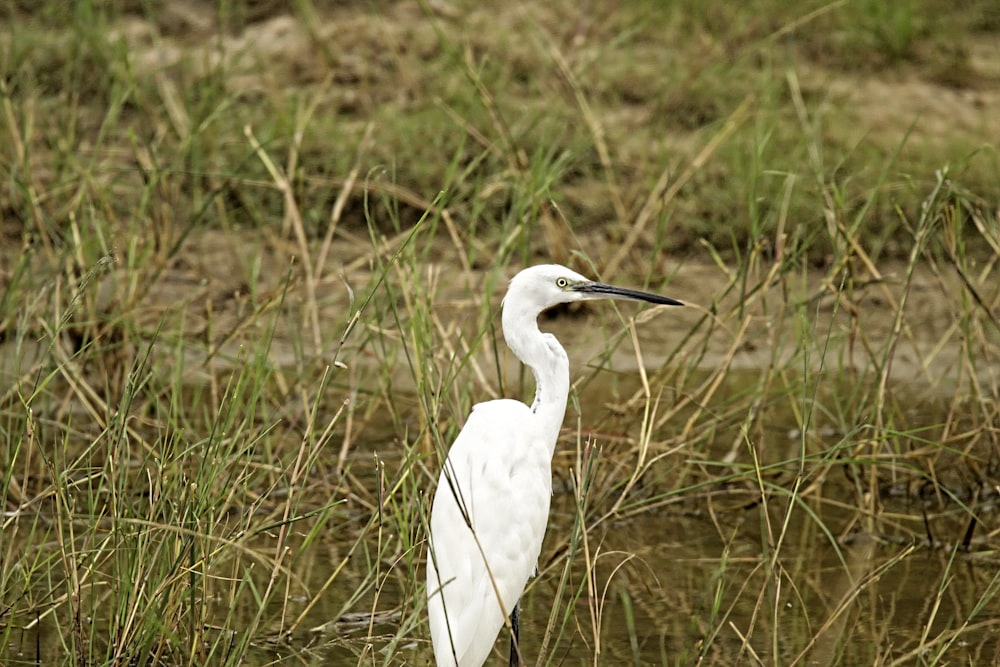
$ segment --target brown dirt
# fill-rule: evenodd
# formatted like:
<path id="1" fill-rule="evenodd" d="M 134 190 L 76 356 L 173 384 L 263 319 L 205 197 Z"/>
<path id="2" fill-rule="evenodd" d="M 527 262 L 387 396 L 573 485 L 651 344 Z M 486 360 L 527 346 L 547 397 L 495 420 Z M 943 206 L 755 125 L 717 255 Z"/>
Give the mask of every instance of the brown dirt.
<path id="1" fill-rule="evenodd" d="M 790 342 L 785 352 L 773 350 L 769 344 L 774 327 L 784 326 L 791 337 L 807 318 L 814 337 L 809 363 L 812 369 L 871 371 L 873 367 L 861 342 L 845 347 L 844 341 L 859 335 L 874 351 L 882 350 L 892 331 L 892 305 L 899 302 L 905 277 L 905 264 L 881 266 L 881 280 L 838 294 L 822 287 L 826 275 L 816 269 L 773 288 L 744 311 L 749 320 L 747 331 L 737 336 L 738 292 L 729 289 L 733 276 L 714 264 L 693 260 L 666 260 L 654 275 L 673 276 L 665 291 L 689 305 L 682 309 L 654 309 L 642 314 L 638 330 L 643 362 L 647 368 L 659 368 L 689 331 L 710 310 L 724 315 L 712 325 L 701 367 L 714 370 L 732 355 L 733 370 L 760 370 L 775 364 L 783 367 L 796 346 Z M 188 349 L 192 368 L 203 362 L 216 369 L 229 367 L 265 333 L 271 319 L 254 315 L 256 307 L 283 292 L 294 251 L 278 240 L 264 240 L 254 233 L 199 231 L 192 234 L 152 291 L 129 303 L 129 271 L 116 266 L 98 280 L 96 307 L 102 318 L 124 310 L 139 329 L 152 332 L 158 328 L 192 342 Z M 893 381 L 904 385 L 919 382 L 924 396 L 953 394 L 955 378 L 963 375 L 963 340 L 955 326 L 961 315 L 963 286 L 957 278 L 926 267 L 916 272 L 906 306 L 903 333 L 891 369 Z M 343 322 L 349 307 L 346 282 L 361 300 L 371 280 L 372 251 L 361 239 L 352 244 L 344 240 L 327 262 L 338 268 L 320 279 L 316 287 L 318 318 L 324 333 Z M 311 344 L 307 289 L 302 279 L 292 278 L 285 297 L 286 314 L 279 318 L 270 354 L 276 367 L 292 367 L 304 344 L 306 357 L 323 366 L 334 352 Z M 449 331 L 472 316 L 478 306 L 468 295 L 482 293 L 483 274 L 459 272 L 447 262 L 448 247 L 439 247 L 439 262 L 420 269 L 446 275 L 434 296 L 435 312 Z M 544 324 L 564 342 L 581 368 L 602 353 L 607 335 L 621 326 L 609 319 L 601 327 L 580 327 L 577 318 L 556 318 Z M 981 387 L 1000 387 L 1000 362 L 988 348 L 975 371 Z M 623 371 L 637 367 L 638 360 L 630 345 L 622 345 L 610 363 Z M 986 303 L 1000 303 L 1000 283 L 987 281 L 976 285 Z M 378 363 L 352 351 L 354 336 L 341 357 L 357 364 Z M 258 279 L 252 291 L 245 281 L 249 264 L 260 259 Z M 412 378 L 400 364 L 396 386 L 405 390 Z M 10 359 L 16 354 L 14 339 L 0 345 L 0 354 Z M 493 350 L 483 345 L 481 366 L 491 367 Z M 502 293 L 482 294 L 497 307 Z M 517 362 L 507 354 L 510 373 L 516 374 Z M 824 351 L 827 334 L 839 343 Z M 209 360 L 207 350 L 221 345 Z M 403 280 L 395 271 L 389 281 Z M 872 279 L 857 277 L 858 284 Z"/>
<path id="2" fill-rule="evenodd" d="M 421 63 L 441 49 L 435 30 L 439 27 L 457 34 L 474 25 L 468 39 L 473 46 L 484 48 L 475 35 L 491 29 L 517 31 L 527 25 L 540 25 L 568 47 L 584 53 L 598 16 L 584 9 L 566 9 L 570 15 L 537 3 L 513 3 L 502 9 L 478 5 L 462 6 L 439 0 L 429 5 L 438 25 L 429 20 L 416 1 L 393 2 L 374 14 L 365 2 L 324 8 L 310 25 L 288 12 L 280 2 L 250 4 L 244 29 L 219 34 L 216 4 L 189 0 L 162 4 L 155 23 L 137 11 L 112 27 L 128 45 L 137 75 L 155 78 L 177 130 L 190 123 L 180 105 L 170 105 L 178 85 L 171 72 L 182 61 L 209 71 L 225 60 L 231 92 L 249 98 L 310 86 L 326 85 L 337 109 L 358 121 L 382 104 L 414 104 L 421 94 Z M 960 84 L 914 67 L 854 73 L 803 63 L 798 74 L 811 90 L 822 90 L 858 116 L 857 133 L 874 135 L 889 148 L 900 141 L 916 118 L 913 135 L 923 141 L 950 142 L 959 138 L 974 147 L 1000 136 L 1000 40 L 987 34 L 969 37 L 967 73 Z M 280 290 L 295 248 L 281 238 L 260 239 L 257 233 L 194 231 L 176 260 L 167 265 L 154 291 L 128 306 L 146 314 L 142 322 L 153 328 L 166 312 L 187 337 L 207 336 L 209 312 L 216 337 L 238 329 L 248 310 L 246 268 L 237 258 L 260 254 L 265 259 L 256 292 Z M 960 298 L 956 283 L 927 270 L 917 277 L 920 298 L 910 300 L 912 335 L 892 369 L 900 377 L 941 378 L 957 367 L 959 347 L 945 344 L 954 315 L 950 305 Z M 675 295 L 695 305 L 664 320 L 667 329 L 686 330 L 730 280 L 716 265 L 693 260 L 678 264 L 661 260 L 660 275 L 675 275 Z M 353 285 L 367 284 L 370 249 L 366 242 L 341 233 L 327 274 L 317 286 L 323 321 L 336 320 L 346 306 L 346 292 L 338 276 L 342 271 Z M 889 298 L 898 299 L 901 266 L 882 267 L 887 285 L 863 290 L 855 304 L 863 329 L 877 340 L 885 337 L 888 322 L 881 309 Z M 602 118 L 610 134 L 637 137 L 629 128 L 656 113 L 639 94 L 632 105 Z M 112 307 L 127 281 L 120 266 L 103 279 L 100 307 Z M 586 206 L 603 207 L 604 184 L 578 182 L 568 187 Z M 575 237 L 597 256 L 607 253 L 608 237 L 601 231 Z M 752 368 L 768 361 L 768 350 L 740 350 L 736 364 Z M 513 67 L 528 67 L 531 46 L 510 38 Z M 438 295 L 444 301 L 464 299 L 466 285 L 478 283 L 479 276 L 464 275 L 452 284 L 461 288 Z M 686 152 L 696 149 L 695 133 L 680 130 L 668 141 Z M 704 358 L 709 366 L 728 350 L 722 327 L 715 351 Z M 979 368 L 990 387 L 998 384 L 994 364 Z M 293 302 L 305 300 L 301 282 L 293 284 L 290 297 Z M 9 280 L 10 255 L 0 265 L 0 285 Z M 834 313 L 830 296 L 819 298 L 822 313 Z M 988 303 L 997 303 L 996 285 L 985 284 Z M 763 312 L 757 326 L 764 330 L 773 324 Z M 283 358 L 283 336 L 279 335 L 274 353 Z M 812 274 L 807 284 L 817 285 L 821 275 Z M 182 318 L 177 308 L 180 303 L 188 310 Z M 709 53 L 719 45 L 704 43 Z M 48 275 L 43 266 L 34 275 Z M 5 248 L 18 253 L 12 242 Z"/>

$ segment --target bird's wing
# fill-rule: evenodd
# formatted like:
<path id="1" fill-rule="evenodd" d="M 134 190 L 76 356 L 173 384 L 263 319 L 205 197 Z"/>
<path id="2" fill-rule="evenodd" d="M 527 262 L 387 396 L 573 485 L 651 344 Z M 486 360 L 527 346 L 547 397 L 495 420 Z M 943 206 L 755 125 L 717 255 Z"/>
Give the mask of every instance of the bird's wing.
<path id="1" fill-rule="evenodd" d="M 535 426 L 534 414 L 522 402 L 502 400 L 477 405 L 449 452 L 433 501 L 428 565 L 428 610 L 436 659 L 439 665 L 455 665 L 479 667 L 492 650 L 495 639 L 535 568 L 547 520 L 551 491 L 551 471 L 550 448 Z"/>

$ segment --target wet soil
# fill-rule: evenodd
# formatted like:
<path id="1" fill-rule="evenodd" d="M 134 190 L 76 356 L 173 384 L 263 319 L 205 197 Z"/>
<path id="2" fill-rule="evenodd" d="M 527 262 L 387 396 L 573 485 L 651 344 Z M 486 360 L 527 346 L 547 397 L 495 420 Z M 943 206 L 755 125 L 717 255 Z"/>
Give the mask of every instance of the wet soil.
<path id="1" fill-rule="evenodd" d="M 653 288 L 685 301 L 684 309 L 647 310 L 638 315 L 637 346 L 619 345 L 605 358 L 609 337 L 622 335 L 636 309 L 623 306 L 624 319 L 604 311 L 562 312 L 543 322 L 568 348 L 576 376 L 595 365 L 625 374 L 662 368 L 694 328 L 704 333 L 704 343 L 692 368 L 707 374 L 726 364 L 734 380 L 793 365 L 799 373 L 837 375 L 839 383 L 882 370 L 885 347 L 896 335 L 895 307 L 906 297 L 902 328 L 886 375 L 894 391 L 929 423 L 941 422 L 964 399 L 995 402 L 1000 394 L 1000 342 L 995 331 L 977 332 L 974 350 L 960 324 L 969 307 L 968 276 L 936 265 L 919 265 L 910 277 L 902 253 L 872 269 L 857 267 L 848 283 L 830 284 L 823 266 L 809 267 L 750 296 L 733 287 L 741 278 L 702 255 L 652 256 L 642 267 Z M 324 269 L 309 285 L 296 258 L 300 249 L 285 236 L 246 229 L 193 229 L 178 252 L 140 267 L 125 267 L 120 252 L 97 270 L 70 331 L 91 332 L 93 322 L 128 321 L 128 327 L 102 329 L 116 351 L 103 367 L 86 370 L 122 381 L 133 362 L 163 332 L 183 344 L 188 384 L 199 385 L 237 367 L 265 336 L 274 335 L 265 353 L 272 368 L 321 369 L 335 359 L 364 375 L 383 365 L 352 335 L 341 348 L 339 337 L 356 305 L 375 287 L 375 251 L 356 219 L 337 232 Z M 112 27 L 132 49 L 137 72 L 154 73 L 166 101 L 174 94 L 170 72 L 183 60 L 203 63 L 206 71 L 223 58 L 233 74 L 224 84 L 246 100 L 285 88 L 329 87 L 330 108 L 358 128 L 383 105 L 419 106 L 422 62 L 441 47 L 417 2 L 389 3 L 375 14 L 366 2 L 323 6 L 313 23 L 287 13 L 283 2 L 250 3 L 240 28 L 220 32 L 215 3 L 165 2 L 154 20 L 138 10 Z M 961 626 L 995 566 L 984 556 L 963 556 L 964 574 L 948 592 L 944 611 L 935 618 L 934 592 L 952 577 L 949 547 L 961 541 L 965 517 L 932 516 L 932 534 L 917 556 L 883 572 L 878 568 L 899 556 L 901 535 L 917 534 L 930 506 L 937 513 L 985 496 L 962 495 L 972 486 L 961 480 L 923 490 L 890 476 L 879 482 L 893 520 L 908 527 L 898 534 L 852 533 L 856 510 L 825 502 L 809 508 L 842 534 L 823 534 L 817 522 L 798 526 L 775 571 L 789 572 L 782 594 L 770 600 L 775 624 L 788 619 L 789 655 L 796 655 L 812 637 L 821 637 L 813 655 L 820 664 L 872 664 L 895 644 L 910 645 L 925 622 L 938 628 Z M 712 604 L 710 586 L 717 583 L 737 629 L 752 626 L 758 612 L 734 588 L 758 586 L 763 600 L 770 580 L 760 562 L 762 523 L 782 516 L 758 506 L 745 487 L 678 510 L 675 505 L 618 520 L 593 537 L 606 551 L 636 554 L 612 581 L 606 621 L 620 640 L 606 647 L 607 664 L 658 663 L 664 655 L 693 657 L 703 628 L 691 628 Z M 890 149 L 909 131 L 925 142 L 949 142 L 957 135 L 972 146 L 1000 135 L 1000 43 L 987 33 L 969 39 L 968 73 L 931 75 L 919 66 L 851 72 L 825 66 L 820 58 L 797 71 L 807 89 L 824 91 L 865 121 L 856 128 Z M 489 289 L 483 267 L 460 268 L 448 243 L 436 240 L 418 271 L 439 276 L 433 308 L 448 332 L 473 319 L 483 298 L 498 307 L 502 289 Z M 571 44 L 587 42 L 585 11 L 520 5 L 504 10 L 431 1 L 427 7 L 450 30 L 464 22 L 481 30 L 541 21 Z M 4 322 L 0 337 L 0 392 L 39 373 L 51 346 L 39 321 Z M 579 390 L 584 414 L 605 413 L 636 390 L 634 381 L 601 380 Z M 623 137 L 623 154 L 642 152 L 642 139 L 626 136 L 654 112 L 637 104 L 605 118 L 611 134 Z M 34 254 L 18 288 L 40 296 L 62 288 L 60 269 Z M 608 213 L 602 183 L 578 181 L 566 190 L 576 209 Z M 574 515 L 563 458 L 550 532 L 567 535 Z M 987 665 L 997 641 L 986 636 L 949 648 L 946 660 Z M 538 578 L 525 604 L 526 615 L 544 619 L 557 575 Z M 989 268 L 971 279 L 984 308 L 1000 313 L 1000 282 Z M 798 444 L 794 418 L 768 421 L 776 459 Z M 7 287 L 20 260 L 19 234 L 6 234 L 0 253 L 0 286 Z M 584 224 L 574 238 L 596 256 L 608 256 L 615 236 Z M 399 358 L 390 380 L 400 404 L 417 407 L 413 377 Z M 732 634 L 712 647 L 713 664 L 741 664 L 747 649 Z M 76 429 L 85 429 L 85 411 L 72 401 L 53 407 L 60 422 L 73 413 Z M 788 657 L 751 638 L 746 643 L 767 662 L 786 662 Z M 331 565 L 319 555 L 302 574 L 322 583 Z M 668 140 L 680 150 L 696 151 L 695 135 L 680 129 Z M 593 648 L 580 645 L 566 654 L 567 664 L 582 664 L 593 658 Z M 389 331 L 400 325 L 367 312 L 362 326 Z M 500 365 L 506 377 L 518 377 L 518 362 L 502 349 Z M 833 613 L 852 594 L 863 600 L 852 616 Z M 641 632 L 634 650 L 624 620 L 628 608 Z M 985 526 L 996 525 L 996 508 L 988 503 L 977 506 Z M 642 287 L 644 276 L 623 269 L 614 280 Z M 483 344 L 476 357 L 480 367 L 493 368 L 493 349 Z M 721 438 L 714 458 L 724 458 L 734 437 Z M 329 651 L 330 660 L 354 658 L 349 647 Z M 332 606 L 315 610 L 317 626 L 337 611 Z M 771 267 L 762 264 L 746 283 L 763 281 Z M 537 252 L 533 261 L 565 260 L 555 252 Z M 388 280 L 400 286 L 406 277 L 390 271 Z M 155 272 L 153 288 L 135 289 Z M 720 575 L 723 552 L 733 568 Z M 854 479 L 829 482 L 849 490 Z M 934 505 L 946 487 L 951 501 Z M 843 618 L 816 635 L 828 618 Z M 835 442 L 842 432 L 817 435 Z M 995 604 L 981 613 L 1000 616 Z M 529 626 L 526 642 L 539 643 Z M 374 449 L 379 435 L 367 433 Z"/>

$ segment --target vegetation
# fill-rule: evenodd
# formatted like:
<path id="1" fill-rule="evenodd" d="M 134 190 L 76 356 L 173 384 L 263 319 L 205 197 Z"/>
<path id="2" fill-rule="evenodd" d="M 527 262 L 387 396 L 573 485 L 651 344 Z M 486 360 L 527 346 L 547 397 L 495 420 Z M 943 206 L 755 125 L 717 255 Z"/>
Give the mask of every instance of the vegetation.
<path id="1" fill-rule="evenodd" d="M 423 544 L 429 499 L 441 458 L 473 403 L 499 396 L 530 397 L 531 378 L 503 346 L 497 315 L 505 280 L 522 265 L 555 260 L 602 279 L 664 292 L 690 304 L 668 312 L 611 306 L 558 313 L 544 324 L 566 344 L 574 369 L 574 396 L 554 465 L 556 496 L 539 572 L 524 600 L 523 650 L 540 664 L 986 664 L 998 653 L 997 490 L 1000 486 L 1000 173 L 996 54 L 1000 17 L 992 1 L 810 2 L 790 11 L 785 3 L 531 3 L 499 9 L 468 2 L 277 3 L 150 2 L 8 3 L 0 13 L 0 459 L 0 662 L 7 664 L 426 664 L 432 660 L 424 621 Z"/>

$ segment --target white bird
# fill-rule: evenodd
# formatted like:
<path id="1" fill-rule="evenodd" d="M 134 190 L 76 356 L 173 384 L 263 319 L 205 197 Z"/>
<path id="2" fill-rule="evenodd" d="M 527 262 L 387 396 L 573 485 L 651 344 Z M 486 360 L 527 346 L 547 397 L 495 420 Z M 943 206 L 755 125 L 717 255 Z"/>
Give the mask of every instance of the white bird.
<path id="1" fill-rule="evenodd" d="M 551 493 L 551 461 L 564 417 L 570 387 L 569 362 L 565 351 L 553 334 L 539 332 L 537 316 L 546 309 L 562 303 L 605 298 L 627 299 L 665 305 L 684 305 L 674 299 L 594 282 L 560 265 L 541 265 L 522 270 L 511 281 L 502 305 L 502 324 L 505 341 L 517 357 L 532 370 L 537 385 L 532 405 L 505 398 L 477 404 L 449 451 L 438 481 L 431 514 L 427 561 L 428 614 L 436 663 L 440 667 L 479 667 L 485 662 L 507 617 L 512 619 L 511 665 L 518 665 L 517 630 L 517 605 L 528 580 L 535 571 L 547 522 Z"/>

